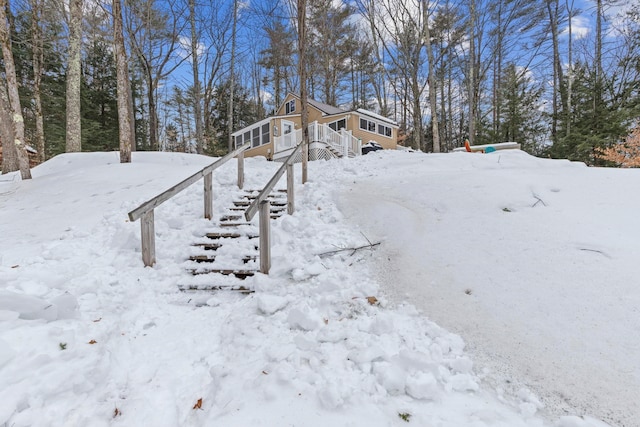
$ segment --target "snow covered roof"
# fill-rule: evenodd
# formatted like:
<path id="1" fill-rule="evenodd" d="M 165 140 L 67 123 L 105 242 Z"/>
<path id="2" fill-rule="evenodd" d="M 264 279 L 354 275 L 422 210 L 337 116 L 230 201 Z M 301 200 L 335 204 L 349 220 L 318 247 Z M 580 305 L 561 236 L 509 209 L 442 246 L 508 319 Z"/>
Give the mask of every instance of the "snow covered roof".
<path id="1" fill-rule="evenodd" d="M 367 115 L 378 120 L 384 121 L 393 125 L 394 126 L 398 126 L 397 122 L 391 119 L 385 117 L 376 113 L 372 112 L 368 110 L 358 108 L 356 111 L 357 112 L 364 115 Z"/>

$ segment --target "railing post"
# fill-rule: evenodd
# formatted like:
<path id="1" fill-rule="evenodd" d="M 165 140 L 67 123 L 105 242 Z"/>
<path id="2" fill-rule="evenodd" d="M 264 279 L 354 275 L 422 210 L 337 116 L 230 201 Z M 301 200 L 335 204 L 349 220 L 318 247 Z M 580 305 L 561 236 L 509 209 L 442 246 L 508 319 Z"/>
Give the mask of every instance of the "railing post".
<path id="1" fill-rule="evenodd" d="M 213 216 L 213 208 L 212 187 L 212 172 L 204 175 L 204 217 L 210 220 Z"/>
<path id="2" fill-rule="evenodd" d="M 154 210 L 151 210 L 141 216 L 141 231 L 142 253 L 143 262 L 145 266 L 153 266 L 155 263 L 155 243 L 154 220 Z"/>
<path id="3" fill-rule="evenodd" d="M 319 130 L 320 132 L 319 126 L 317 121 L 315 121 L 313 122 L 314 128 L 313 141 L 315 142 L 319 141 Z"/>
<path id="4" fill-rule="evenodd" d="M 259 210 L 259 240 L 260 262 L 260 272 L 264 274 L 268 274 L 271 266 L 270 241 L 270 203 L 267 199 L 260 203 Z"/>
<path id="5" fill-rule="evenodd" d="M 287 163 L 286 169 L 287 171 L 287 213 L 290 215 L 294 213 L 294 165 L 291 163 Z"/>
<path id="6" fill-rule="evenodd" d="M 237 167 L 238 169 L 238 187 L 239 189 L 243 189 L 244 183 L 244 150 L 237 155 L 238 163 Z"/>
<path id="7" fill-rule="evenodd" d="M 346 131 L 343 127 L 340 131 L 341 143 L 343 152 L 343 156 L 348 159 L 348 144 L 346 135 Z"/>

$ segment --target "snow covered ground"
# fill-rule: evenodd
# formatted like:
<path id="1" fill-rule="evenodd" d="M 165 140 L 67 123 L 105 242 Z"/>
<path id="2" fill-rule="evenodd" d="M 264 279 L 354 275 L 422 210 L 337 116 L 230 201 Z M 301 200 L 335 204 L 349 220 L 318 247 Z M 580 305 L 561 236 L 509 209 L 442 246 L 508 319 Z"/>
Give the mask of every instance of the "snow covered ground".
<path id="1" fill-rule="evenodd" d="M 185 269 L 190 245 L 220 224 L 202 219 L 203 185 L 196 184 L 155 210 L 157 265 L 144 269 L 140 255 L 139 224 L 127 221 L 127 212 L 211 162 L 209 158 L 185 154 L 135 153 L 131 164 L 119 165 L 117 153 L 66 154 L 33 169 L 34 180 L 21 182 L 14 173 L 0 178 L 0 426 L 499 426 L 601 427 L 602 425 L 639 426 L 640 292 L 637 287 L 640 232 L 636 225 L 640 202 L 633 196 L 640 184 L 639 171 L 591 169 L 572 163 L 537 159 L 514 151 L 484 155 L 461 153 L 441 155 L 380 151 L 357 159 L 310 163 L 308 184 L 296 186 L 296 214 L 272 221 L 272 270 L 270 276 L 258 275 L 244 281 L 257 291 L 247 296 L 224 292 L 181 293 L 176 286 L 193 280 Z M 214 174 L 214 204 L 218 218 L 238 194 L 232 162 Z M 263 186 L 279 164 L 247 158 L 247 189 Z M 376 249 L 319 256 L 327 251 L 364 245 L 368 240 L 382 242 Z M 221 284 L 239 280 L 220 276 L 209 280 Z"/>

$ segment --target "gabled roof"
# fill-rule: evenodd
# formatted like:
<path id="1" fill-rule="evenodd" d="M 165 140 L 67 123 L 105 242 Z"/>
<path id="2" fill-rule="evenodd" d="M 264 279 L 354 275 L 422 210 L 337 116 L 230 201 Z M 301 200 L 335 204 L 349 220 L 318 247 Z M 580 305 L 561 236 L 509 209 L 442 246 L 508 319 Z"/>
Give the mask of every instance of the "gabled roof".
<path id="1" fill-rule="evenodd" d="M 307 100 L 308 104 L 312 106 L 321 112 L 325 116 L 337 115 L 341 114 L 352 113 L 357 113 L 362 115 L 366 115 L 370 117 L 378 120 L 383 121 L 393 126 L 398 127 L 397 122 L 393 120 L 375 113 L 371 111 L 359 108 L 355 110 L 348 110 L 323 103 L 316 101 L 312 99 L 308 98 Z M 300 98 L 299 96 L 293 93 L 289 94 L 299 100 Z"/>
<path id="2" fill-rule="evenodd" d="M 345 113 L 348 112 L 340 108 L 319 102 L 309 98 L 307 100 L 308 104 L 312 106 L 321 112 L 325 115 L 331 115 L 336 114 Z M 298 99 L 301 98 L 297 95 L 292 93 L 290 94 Z"/>

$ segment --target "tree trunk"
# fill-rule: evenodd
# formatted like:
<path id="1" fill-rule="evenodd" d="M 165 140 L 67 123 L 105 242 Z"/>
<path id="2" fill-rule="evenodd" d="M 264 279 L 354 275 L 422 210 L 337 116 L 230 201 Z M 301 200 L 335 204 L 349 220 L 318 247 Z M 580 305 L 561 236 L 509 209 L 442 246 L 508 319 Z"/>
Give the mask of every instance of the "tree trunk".
<path id="1" fill-rule="evenodd" d="M 192 70 L 194 83 L 193 88 L 194 95 L 193 95 L 196 137 L 196 151 L 199 155 L 203 153 L 203 124 L 201 104 L 201 90 L 199 74 L 198 38 L 197 34 L 196 23 L 195 0 L 189 0 L 189 12 L 191 37 Z"/>
<path id="2" fill-rule="evenodd" d="M 469 86 L 468 90 L 469 116 L 468 118 L 469 122 L 468 140 L 471 145 L 474 144 L 476 129 L 476 124 L 477 100 L 475 95 L 476 93 L 476 78 L 475 47 L 476 33 L 475 35 L 476 17 L 475 0 L 471 0 L 470 3 L 469 44 Z"/>
<path id="3" fill-rule="evenodd" d="M 81 85 L 81 54 L 82 32 L 82 0 L 70 0 L 69 4 L 70 16 L 69 22 L 68 59 L 66 74 L 66 152 L 77 152 L 81 151 L 81 99 L 80 95 Z"/>
<path id="4" fill-rule="evenodd" d="M 306 0 L 297 0 L 298 45 L 298 50 L 299 56 L 298 60 L 300 87 L 301 117 L 301 122 L 303 143 L 302 154 L 303 158 L 302 165 L 302 183 L 307 183 L 307 166 L 309 151 L 308 110 L 307 87 L 307 71 L 306 50 L 307 46 L 306 21 Z"/>
<path id="5" fill-rule="evenodd" d="M 11 115 L 10 123 L 12 124 L 13 136 L 13 144 L 9 143 L 15 151 L 17 159 L 17 165 L 11 165 L 12 171 L 19 170 L 21 175 L 22 179 L 31 179 L 31 175 L 26 148 L 24 133 L 24 121 L 21 109 L 16 73 L 11 44 L 10 36 L 10 30 L 5 10 L 9 10 L 9 5 L 7 0 L 0 0 L 0 44 L 1 44 L 6 76 L 6 83 L 9 105 L 9 111 Z M 9 152 L 11 156 L 11 147 Z M 18 166 L 17 170 L 14 166 Z"/>
<path id="6" fill-rule="evenodd" d="M 547 0 L 547 10 L 549 14 L 550 26 L 552 39 L 553 51 L 554 88 L 553 95 L 553 108 L 552 127 L 551 131 L 552 135 L 552 141 L 556 142 L 559 109 L 558 100 L 558 94 L 560 97 L 560 102 L 562 105 L 562 110 L 566 112 L 567 110 L 566 93 L 564 84 L 563 69 L 560 56 L 559 47 L 559 9 L 558 0 Z"/>
<path id="7" fill-rule="evenodd" d="M 150 147 L 151 151 L 159 151 L 158 136 L 158 124 L 157 103 L 155 97 L 155 87 L 156 89 L 155 81 L 150 73 L 148 73 L 147 98 L 148 102 L 149 124 L 149 133 Z"/>
<path id="8" fill-rule="evenodd" d="M 229 152 L 233 151 L 234 142 L 232 137 L 234 123 L 233 119 L 234 105 L 235 74 L 236 36 L 238 6 L 238 0 L 234 0 L 233 13 L 232 36 L 231 62 L 230 67 L 230 77 L 229 81 L 230 87 L 229 93 L 230 95 L 228 111 L 228 150 Z"/>
<path id="9" fill-rule="evenodd" d="M 14 144 L 15 138 L 9 105 L 6 99 L 5 87 L 0 87 L 0 139 L 2 142 L 2 173 L 5 174 L 14 171 L 19 170 L 19 165 L 16 148 Z"/>
<path id="10" fill-rule="evenodd" d="M 566 0 L 566 4 L 568 12 L 568 71 L 567 94 L 566 130 L 566 137 L 569 138 L 571 134 L 572 97 L 573 75 L 572 50 L 572 24 L 573 4 L 573 0 L 571 0 L 571 4 L 569 4 L 569 0 Z"/>
<path id="11" fill-rule="evenodd" d="M 127 58 L 124 41 L 122 19 L 122 13 L 120 0 L 113 0 L 114 28 L 114 51 L 116 64 L 117 82 L 117 100 L 119 132 L 120 152 L 120 163 L 131 163 L 131 153 L 134 142 L 132 103 Z"/>
<path id="12" fill-rule="evenodd" d="M 432 123 L 433 152 L 438 153 L 441 151 L 440 146 L 440 140 L 438 120 L 437 109 L 437 97 L 436 99 L 437 90 L 435 82 L 435 60 L 433 51 L 433 47 L 429 25 L 428 0 L 425 0 L 423 7 L 424 21 L 425 43 L 427 52 L 428 66 L 428 75 L 429 97 L 431 113 Z"/>
<path id="13" fill-rule="evenodd" d="M 41 24 L 43 3 L 43 0 L 31 0 L 32 16 L 33 65 L 34 81 L 34 86 L 33 90 L 35 117 L 36 135 L 36 147 L 38 154 L 38 161 L 41 163 L 46 160 L 45 147 L 44 125 L 41 94 L 41 83 L 43 72 L 44 57 L 43 50 L 43 37 Z"/>

